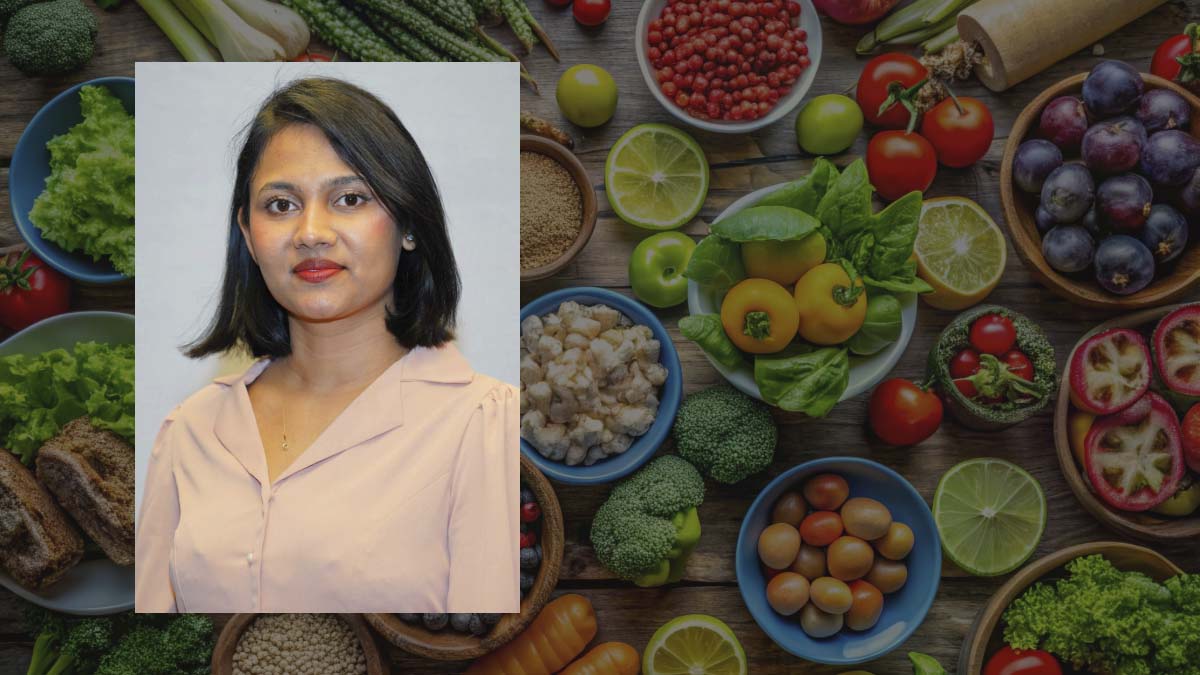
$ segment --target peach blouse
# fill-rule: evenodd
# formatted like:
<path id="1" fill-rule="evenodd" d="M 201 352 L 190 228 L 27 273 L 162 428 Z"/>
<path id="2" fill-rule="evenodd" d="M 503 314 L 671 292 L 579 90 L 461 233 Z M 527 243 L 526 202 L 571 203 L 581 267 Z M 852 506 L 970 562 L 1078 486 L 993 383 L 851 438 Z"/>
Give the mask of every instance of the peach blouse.
<path id="1" fill-rule="evenodd" d="M 136 537 L 136 611 L 141 612 L 519 612 L 519 395 L 516 387 L 474 371 L 450 342 L 439 348 L 413 348 L 367 387 L 272 484 L 247 388 L 270 362 L 260 359 L 242 374 L 217 379 L 176 408 L 164 421 L 152 451 Z"/>

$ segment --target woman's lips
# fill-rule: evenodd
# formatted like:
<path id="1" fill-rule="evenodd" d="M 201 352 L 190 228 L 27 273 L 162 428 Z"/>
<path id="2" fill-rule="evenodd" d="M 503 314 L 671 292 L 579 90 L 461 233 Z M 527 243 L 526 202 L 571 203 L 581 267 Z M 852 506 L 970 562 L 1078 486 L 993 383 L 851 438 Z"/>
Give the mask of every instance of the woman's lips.
<path id="1" fill-rule="evenodd" d="M 298 264 L 293 268 L 293 272 L 304 281 L 311 283 L 320 283 L 330 278 L 344 269 L 342 265 L 323 259 L 308 259 Z"/>

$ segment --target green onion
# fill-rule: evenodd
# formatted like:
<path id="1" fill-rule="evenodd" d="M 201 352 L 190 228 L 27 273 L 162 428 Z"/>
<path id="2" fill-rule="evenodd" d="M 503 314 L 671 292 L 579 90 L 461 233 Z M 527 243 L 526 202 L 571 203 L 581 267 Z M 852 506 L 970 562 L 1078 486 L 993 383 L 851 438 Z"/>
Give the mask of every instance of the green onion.
<path id="1" fill-rule="evenodd" d="M 955 16 L 969 4 L 969 0 L 941 0 L 927 12 L 923 18 L 926 24 L 931 24 L 940 22 L 949 16 Z"/>
<path id="2" fill-rule="evenodd" d="M 215 49 L 206 41 L 204 37 L 169 0 L 137 0 L 137 4 L 143 9 L 187 61 L 220 61 L 221 57 Z"/>
<path id="3" fill-rule="evenodd" d="M 892 45 L 916 45 L 936 36 L 956 26 L 957 16 L 951 16 L 939 23 L 934 25 L 922 27 L 909 33 L 904 34 L 890 39 L 887 44 Z"/>
<path id="4" fill-rule="evenodd" d="M 956 24 L 950 28 L 920 44 L 923 50 L 927 54 L 939 52 L 960 38 Z"/>

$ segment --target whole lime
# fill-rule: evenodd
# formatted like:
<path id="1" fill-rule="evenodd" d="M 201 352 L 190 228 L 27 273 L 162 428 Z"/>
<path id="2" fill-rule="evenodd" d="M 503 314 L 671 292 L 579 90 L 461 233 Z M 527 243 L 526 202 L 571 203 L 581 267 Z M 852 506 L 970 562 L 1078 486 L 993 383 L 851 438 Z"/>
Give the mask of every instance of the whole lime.
<path id="1" fill-rule="evenodd" d="M 864 117 L 861 109 L 855 101 L 845 96 L 836 94 L 818 96 L 807 103 L 796 118 L 796 133 L 798 143 L 802 149 L 811 154 L 820 155 L 838 154 L 851 146 L 863 128 Z"/>
<path id="2" fill-rule="evenodd" d="M 616 83 L 609 73 L 599 66 L 588 64 L 580 64 L 570 68 L 561 76 L 557 84 L 556 99 L 559 108 L 568 120 L 582 127 L 597 127 L 610 120 L 616 109 L 618 94 Z"/>

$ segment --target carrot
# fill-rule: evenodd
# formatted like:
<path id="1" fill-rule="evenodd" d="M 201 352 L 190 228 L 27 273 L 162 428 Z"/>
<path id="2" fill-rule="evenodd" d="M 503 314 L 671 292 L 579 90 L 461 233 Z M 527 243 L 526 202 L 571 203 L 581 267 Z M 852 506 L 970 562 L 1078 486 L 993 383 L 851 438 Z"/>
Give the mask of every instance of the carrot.
<path id="1" fill-rule="evenodd" d="M 640 658 L 638 652 L 628 644 L 620 642 L 607 642 L 596 646 L 565 669 L 558 675 L 635 675 L 639 674 Z"/>
<path id="2" fill-rule="evenodd" d="M 585 597 L 575 594 L 566 594 L 547 604 L 528 628 L 510 642 L 473 663 L 466 671 L 467 675 L 550 675 L 562 669 L 581 653 L 597 632 L 596 616 L 591 604 Z"/>

